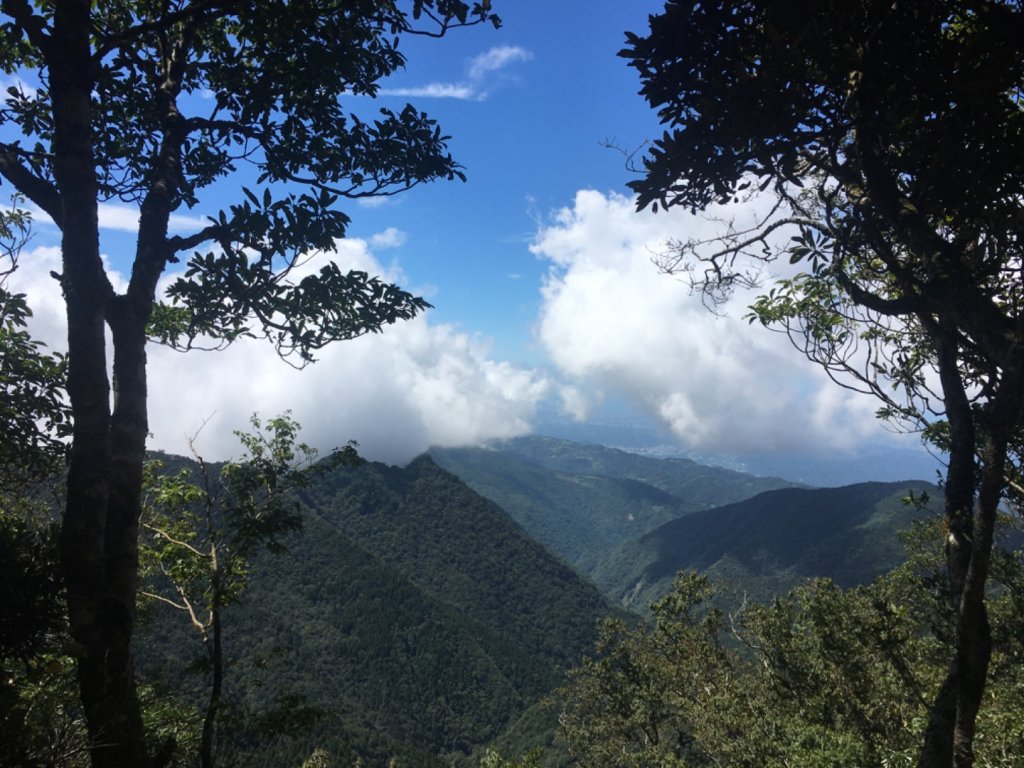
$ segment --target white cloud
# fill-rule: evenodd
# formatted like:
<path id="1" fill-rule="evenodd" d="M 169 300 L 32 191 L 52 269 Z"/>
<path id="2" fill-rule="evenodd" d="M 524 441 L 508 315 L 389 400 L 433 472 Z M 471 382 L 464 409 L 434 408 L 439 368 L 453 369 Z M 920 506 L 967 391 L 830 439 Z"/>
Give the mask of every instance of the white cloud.
<path id="1" fill-rule="evenodd" d="M 382 95 L 416 98 L 452 98 L 462 100 L 471 100 L 476 98 L 476 92 L 472 85 L 459 83 L 439 83 L 435 82 L 428 85 L 408 88 L 393 88 L 380 90 Z"/>
<path id="2" fill-rule="evenodd" d="M 578 422 L 585 422 L 595 398 L 587 394 L 577 387 L 570 385 L 563 385 L 557 390 L 563 411 Z"/>
<path id="3" fill-rule="evenodd" d="M 368 457 L 400 464 L 434 444 L 455 445 L 526 433 L 539 402 L 556 398 L 566 412 L 581 420 L 602 397 L 622 395 L 673 429 L 684 445 L 715 453 L 839 450 L 884 435 L 873 416 L 875 401 L 840 389 L 790 347 L 787 340 L 743 320 L 750 295 L 738 296 L 722 316 L 713 315 L 677 280 L 658 274 L 649 260 L 669 238 L 708 236 L 717 225 L 679 213 L 637 214 L 628 198 L 581 190 L 572 203 L 541 226 L 530 249 L 548 263 L 535 330 L 537 339 L 562 379 L 492 359 L 484 340 L 451 326 L 431 323 L 429 315 L 390 327 L 383 333 L 323 349 L 318 363 L 298 373 L 279 360 L 265 342 L 244 340 L 225 352 L 179 354 L 160 347 L 149 348 L 151 447 L 184 453 L 188 438 L 209 418 L 197 445 L 208 458 L 222 458 L 238 452 L 231 430 L 244 429 L 253 411 L 269 417 L 289 409 L 304 427 L 304 438 L 323 450 L 357 439 Z M 56 350 L 66 348 L 63 299 L 50 271 L 61 271 L 58 248 L 26 250 L 11 287 L 30 295 L 33 332 Z M 343 240 L 335 257 L 344 268 L 361 269 L 403 283 L 396 267 L 384 267 L 371 251 L 400 244 L 404 233 L 391 227 L 366 240 Z M 325 256 L 315 256 L 302 269 L 314 272 Z M 117 288 L 123 289 L 123 277 L 113 274 Z"/>
<path id="4" fill-rule="evenodd" d="M 98 208 L 98 221 L 101 229 L 112 230 L 133 233 L 138 231 L 139 209 L 106 203 L 99 203 Z M 178 214 L 170 214 L 168 225 L 171 232 L 190 232 L 197 231 L 210 224 L 207 220 L 201 217 Z M 25 207 L 31 215 L 34 222 L 46 224 L 51 223 L 50 216 L 34 205 L 29 205 Z"/>
<path id="5" fill-rule="evenodd" d="M 217 459 L 238 454 L 238 445 L 231 430 L 247 429 L 249 415 L 274 416 L 288 409 L 303 426 L 302 438 L 324 452 L 354 439 L 368 458 L 403 464 L 432 445 L 470 444 L 493 438 L 514 436 L 528 431 L 536 406 L 552 387 L 544 375 L 489 358 L 486 342 L 449 326 L 432 324 L 428 315 L 387 328 L 384 333 L 332 345 L 321 351 L 318 362 L 298 372 L 279 360 L 267 343 L 247 339 L 222 352 L 181 354 L 152 344 L 148 350 L 151 447 L 179 453 L 188 451 L 188 440 L 208 420 L 198 437 L 196 447 L 206 458 Z M 50 247 L 25 253 L 11 286 L 29 294 L 34 311 L 32 331 L 57 350 L 66 348 L 62 300 L 50 270 L 59 270 L 59 250 Z M 345 269 L 360 269 L 400 282 L 401 274 L 381 267 L 363 240 L 342 240 L 334 257 Z M 315 271 L 326 257 L 321 254 L 303 266 L 303 271 Z"/>
<path id="6" fill-rule="evenodd" d="M 369 242 L 370 247 L 375 250 L 399 247 L 405 243 L 407 239 L 407 234 L 395 227 L 389 227 L 384 230 L 371 236 Z"/>
<path id="7" fill-rule="evenodd" d="M 128 232 L 136 232 L 138 227 L 139 210 L 134 208 L 102 203 L 99 206 L 99 225 L 101 229 L 110 229 Z M 199 230 L 210 223 L 203 218 L 171 213 L 168 224 L 171 232 L 189 232 Z"/>
<path id="8" fill-rule="evenodd" d="M 397 199 L 392 196 L 370 196 L 366 197 L 361 197 L 356 199 L 357 205 L 363 208 L 371 209 L 383 207 L 390 205 Z"/>
<path id="9" fill-rule="evenodd" d="M 670 238 L 707 237 L 720 225 L 682 213 L 636 213 L 632 199 L 581 190 L 570 208 L 563 209 L 540 229 L 530 250 L 551 264 L 542 288 L 542 305 L 536 329 L 538 340 L 557 368 L 578 388 L 563 397 L 569 411 L 585 414 L 581 391 L 619 392 L 671 428 L 682 443 L 690 448 L 723 452 L 769 452 L 803 448 L 842 449 L 883 433 L 873 416 L 875 401 L 842 390 L 794 350 L 785 337 L 751 325 L 742 317 L 754 294 L 737 295 L 721 315 L 713 314 L 679 281 L 658 273 L 650 260 Z M 752 207 L 741 207 L 729 212 L 741 218 L 753 216 Z"/>
<path id="10" fill-rule="evenodd" d="M 500 72 L 513 63 L 528 61 L 534 57 L 531 51 L 517 46 L 498 46 L 490 49 L 472 58 L 468 64 L 466 80 L 446 83 L 434 82 L 423 86 L 390 88 L 384 88 L 379 92 L 383 95 L 405 97 L 448 98 L 482 101 L 488 97 L 500 80 L 496 81 L 492 76 Z"/>
<path id="11" fill-rule="evenodd" d="M 21 251 L 18 261 L 18 269 L 10 278 L 6 287 L 14 292 L 27 294 L 33 314 L 29 325 L 34 338 L 46 344 L 50 350 L 62 351 L 66 349 L 66 336 L 65 307 L 58 282 L 52 275 L 62 272 L 61 253 L 58 246 L 43 246 Z"/>

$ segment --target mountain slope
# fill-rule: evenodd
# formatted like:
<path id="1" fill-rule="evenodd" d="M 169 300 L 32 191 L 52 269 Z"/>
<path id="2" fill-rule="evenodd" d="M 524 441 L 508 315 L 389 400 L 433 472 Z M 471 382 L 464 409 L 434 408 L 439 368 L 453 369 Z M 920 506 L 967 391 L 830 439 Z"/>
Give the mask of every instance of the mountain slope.
<path id="1" fill-rule="evenodd" d="M 864 483 L 836 488 L 816 489 L 789 488 L 765 492 L 745 501 L 691 514 L 666 524 L 610 554 L 594 570 L 595 581 L 615 599 L 628 606 L 642 606 L 668 591 L 678 570 L 696 570 L 715 576 L 753 599 L 767 599 L 806 578 L 829 577 L 844 587 L 866 582 L 902 561 L 903 549 L 898 535 L 914 518 L 926 515 L 902 503 L 909 490 L 928 493 L 935 509 L 941 497 L 937 488 L 919 480 L 894 483 Z"/>
<path id="2" fill-rule="evenodd" d="M 496 503 L 529 532 L 583 572 L 589 574 L 599 561 L 619 546 L 687 513 L 747 498 L 763 491 L 792 485 L 777 478 L 761 478 L 719 468 L 700 465 L 685 459 L 656 459 L 601 446 L 580 444 L 553 438 L 535 436 L 495 442 L 483 448 L 431 449 L 431 457 L 482 495 Z"/>
<path id="3" fill-rule="evenodd" d="M 289 727 L 281 738 L 245 731 L 233 746 L 243 749 L 247 766 L 297 765 L 316 748 L 324 748 L 343 766 L 361 756 L 368 766 L 384 765 L 390 755 L 416 766 L 441 765 L 437 754 L 462 754 L 487 741 L 561 680 L 561 673 L 592 648 L 597 621 L 611 609 L 598 592 L 528 536 L 500 510 L 424 457 L 404 469 L 373 464 L 354 469 L 336 469 L 317 480 L 305 493 L 305 531 L 289 540 L 282 556 L 259 556 L 252 566 L 253 580 L 243 602 L 225 613 L 226 648 L 232 661 L 227 684 L 230 699 L 245 711 L 261 712 L 281 697 L 298 694 L 324 714 L 311 732 Z M 150 677 L 164 680 L 201 701 L 199 681 L 181 672 L 202 649 L 181 616 L 155 609 L 146 632 L 148 647 L 140 664 Z"/>

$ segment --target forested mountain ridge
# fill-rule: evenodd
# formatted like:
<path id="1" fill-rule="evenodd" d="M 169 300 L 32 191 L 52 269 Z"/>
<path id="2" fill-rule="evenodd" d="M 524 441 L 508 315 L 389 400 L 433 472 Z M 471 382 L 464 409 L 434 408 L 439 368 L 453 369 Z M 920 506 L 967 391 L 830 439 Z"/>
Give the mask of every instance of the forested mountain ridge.
<path id="1" fill-rule="evenodd" d="M 764 492 L 747 500 L 691 514 L 668 523 L 620 547 L 595 567 L 593 578 L 611 597 L 627 606 L 642 608 L 670 590 L 674 576 L 681 570 L 693 570 L 713 576 L 719 582 L 754 600 L 767 600 L 810 578 L 827 577 L 844 587 L 867 583 L 902 562 L 906 554 L 898 533 L 910 526 L 914 519 L 926 519 L 941 509 L 941 491 L 923 480 L 887 483 L 872 482 L 822 489 L 786 488 Z M 926 492 L 930 500 L 926 509 L 918 509 L 904 502 L 911 491 L 919 497 Z"/>
<path id="2" fill-rule="evenodd" d="M 398 569 L 423 590 L 484 622 L 498 626 L 546 660 L 561 666 L 573 664 L 594 634 L 590 619 L 608 608 L 598 591 L 582 581 L 574 571 L 555 558 L 496 506 L 424 455 L 403 469 L 374 464 L 355 470 L 338 470 L 310 489 L 309 496 L 316 500 L 318 511 L 382 561 Z"/>
<path id="3" fill-rule="evenodd" d="M 484 447 L 431 449 L 430 455 L 438 464 L 455 474 L 477 492 L 495 502 L 530 533 L 584 573 L 591 574 L 596 564 L 618 547 L 680 516 L 751 497 L 762 491 L 794 485 L 778 478 L 758 477 L 678 458 L 653 458 L 603 446 L 582 444 L 550 437 L 534 436 L 491 442 Z"/>
<path id="4" fill-rule="evenodd" d="M 651 602 L 667 592 L 678 570 L 695 570 L 712 575 L 727 589 L 756 600 L 769 600 L 808 578 L 830 577 L 843 586 L 865 583 L 900 563 L 905 556 L 898 532 L 929 511 L 914 511 L 902 502 L 910 490 L 931 495 L 930 509 L 941 509 L 941 493 L 931 484 L 917 480 L 888 483 L 868 482 L 834 488 L 807 489 L 777 478 L 758 477 L 677 458 L 653 458 L 602 446 L 581 444 L 554 438 L 534 436 L 493 442 L 480 448 L 432 449 L 430 456 L 496 503 L 531 533 L 592 579 L 614 603 L 643 612 Z"/>
<path id="5" fill-rule="evenodd" d="M 289 538 L 284 555 L 259 555 L 252 564 L 253 579 L 243 601 L 225 612 L 225 643 L 232 661 L 226 690 L 236 710 L 254 715 L 294 695 L 322 714 L 312 729 L 294 728 L 288 736 L 270 737 L 236 727 L 231 746 L 252 766 L 296 764 L 320 747 L 344 766 L 361 756 L 368 766 L 384 765 L 393 755 L 414 766 L 442 765 L 441 755 L 459 756 L 490 739 L 563 679 L 562 674 L 592 648 L 598 621 L 611 610 L 598 591 L 532 539 L 496 507 L 424 456 L 403 469 L 376 464 L 330 470 L 300 494 L 305 530 Z M 202 650 L 186 619 L 156 605 L 146 631 L 143 671 L 175 688 L 193 687 L 198 702 L 201 679 L 182 672 Z"/>

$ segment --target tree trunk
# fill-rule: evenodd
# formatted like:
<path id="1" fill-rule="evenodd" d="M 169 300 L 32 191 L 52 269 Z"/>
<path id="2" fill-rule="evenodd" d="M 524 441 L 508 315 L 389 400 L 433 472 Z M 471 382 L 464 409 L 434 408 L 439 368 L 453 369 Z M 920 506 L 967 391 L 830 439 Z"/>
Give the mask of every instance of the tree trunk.
<path id="1" fill-rule="evenodd" d="M 95 164 L 91 131 L 92 66 L 90 44 L 90 5 L 88 0 L 65 0 L 56 4 L 49 63 L 54 125 L 54 173 L 62 204 L 62 282 L 67 306 L 69 371 L 68 392 L 74 420 L 66 506 L 61 531 L 61 557 L 66 581 L 70 632 L 77 645 L 78 677 L 89 737 L 92 764 L 97 768 L 145 768 L 150 764 L 135 683 L 131 644 L 135 602 L 134 547 L 126 544 L 133 531 L 125 529 L 127 477 L 132 474 L 113 444 L 105 330 L 114 294 L 100 260 Z"/>
<path id="2" fill-rule="evenodd" d="M 1006 481 L 1006 464 L 1009 442 L 1020 428 L 1024 406 L 1024 348 L 1019 341 L 1011 345 L 1009 356 L 1002 363 L 1002 375 L 985 409 L 986 433 L 981 456 L 981 473 L 973 529 L 973 549 L 958 607 L 957 652 L 958 681 L 956 724 L 954 740 L 954 767 L 971 768 L 974 762 L 974 740 L 977 716 L 982 702 L 992 647 L 992 640 L 985 602 L 985 596 L 995 532 L 995 524 Z"/>
<path id="3" fill-rule="evenodd" d="M 959 623 L 961 600 L 974 545 L 973 529 L 975 498 L 975 457 L 976 435 L 974 417 L 958 367 L 958 344 L 955 332 L 942 319 L 937 324 L 929 317 L 923 317 L 922 322 L 929 330 L 936 348 L 938 365 L 950 435 L 949 460 L 944 491 L 945 497 L 946 556 L 950 593 Z M 932 705 L 924 742 L 918 760 L 918 768 L 952 768 L 957 729 L 961 672 L 960 643 L 958 636 L 956 649 L 945 679 Z"/>
<path id="4" fill-rule="evenodd" d="M 208 510 L 208 530 L 211 537 L 210 555 L 211 569 L 211 594 L 210 603 L 211 635 L 209 649 L 209 654 L 212 667 L 212 682 L 210 695 L 204 719 L 200 749 L 200 760 L 201 768 L 215 768 L 216 742 L 216 724 L 221 702 L 224 672 L 221 614 L 223 599 L 222 573 L 218 559 L 218 551 L 214 536 L 211 516 L 212 510 Z"/>
<path id="5" fill-rule="evenodd" d="M 69 371 L 68 392 L 74 419 L 66 505 L 61 532 L 61 556 L 67 587 L 70 632 L 78 647 L 78 675 L 94 768 L 147 768 L 154 763 L 148 753 L 136 687 L 132 649 L 138 570 L 138 529 L 147 422 L 145 333 L 158 277 L 165 263 L 166 232 L 173 188 L 159 182 L 142 207 L 138 248 L 127 295 L 116 297 L 100 260 L 96 174 L 91 125 L 93 96 L 90 0 L 62 0 L 55 5 L 52 46 L 47 49 L 54 122 L 54 176 L 62 204 L 62 282 L 67 306 Z M 106 325 L 113 334 L 114 409 L 107 373 Z M 168 151 L 170 169 L 181 155 Z"/>
<path id="6" fill-rule="evenodd" d="M 948 335 L 938 334 L 939 365 L 951 435 L 950 459 L 946 487 L 947 561 L 952 600 L 957 614 L 954 656 L 945 679 L 935 698 L 917 768 L 972 768 L 977 717 L 983 699 L 992 648 L 991 631 L 985 603 L 985 597 L 998 508 L 1005 485 L 1007 452 L 1010 439 L 1020 429 L 1024 410 L 1024 348 L 1016 342 L 1003 362 L 1001 379 L 989 383 L 994 389 L 980 414 L 971 409 L 955 363 L 955 351 Z M 975 419 L 979 418 L 985 442 L 979 463 L 975 458 L 976 440 Z"/>

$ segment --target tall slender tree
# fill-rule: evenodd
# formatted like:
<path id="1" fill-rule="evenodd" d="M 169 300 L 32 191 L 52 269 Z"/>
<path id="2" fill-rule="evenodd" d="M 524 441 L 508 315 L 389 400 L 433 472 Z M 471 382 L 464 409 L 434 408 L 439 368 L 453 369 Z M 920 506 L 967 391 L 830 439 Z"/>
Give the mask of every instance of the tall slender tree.
<path id="1" fill-rule="evenodd" d="M 174 474 L 163 472 L 160 460 L 148 463 L 142 521 L 143 571 L 151 571 L 154 591 L 140 590 L 141 597 L 169 606 L 185 614 L 201 641 L 208 662 L 209 692 L 199 743 L 199 768 L 214 768 L 217 763 L 217 743 L 228 666 L 224 646 L 224 613 L 241 598 L 248 585 L 252 556 L 263 550 L 280 555 L 286 550 L 281 538 L 303 526 L 297 492 L 307 487 L 314 476 L 341 465 L 355 466 L 362 462 L 352 443 L 317 463 L 315 450 L 298 441 L 299 424 L 287 413 L 262 423 L 255 414 L 251 419 L 252 433 L 235 432 L 245 451 L 241 459 L 211 467 L 196 453 L 193 464 Z"/>
<path id="2" fill-rule="evenodd" d="M 342 108 L 348 96 L 374 96 L 380 80 L 405 64 L 398 43 L 408 35 L 442 36 L 453 28 L 488 22 L 498 24 L 487 0 L 472 5 L 458 0 L 292 0 L 52 0 L 1 0 L 0 70 L 16 82 L 32 72 L 34 87 L 10 86 L 0 112 L 0 175 L 60 228 L 63 267 L 59 277 L 68 310 L 68 380 L 73 430 L 61 548 L 72 634 L 79 648 L 78 674 L 96 766 L 143 768 L 158 762 L 146 744 L 135 685 L 131 645 L 137 577 L 140 493 L 147 426 L 146 333 L 185 349 L 198 340 L 224 345 L 242 336 L 261 335 L 301 366 L 330 341 L 352 338 L 419 313 L 426 302 L 362 272 L 344 273 L 332 263 L 294 283 L 288 273 L 310 249 L 331 250 L 349 222 L 338 200 L 397 193 L 424 181 L 463 177 L 436 122 L 410 106 L 367 120 Z M 138 207 L 138 233 L 127 290 L 116 291 L 100 257 L 99 205 L 107 200 Z M 198 205 L 203 190 L 246 167 L 252 168 L 256 183 L 190 235 L 169 234 L 170 214 Z M 158 304 L 157 283 L 166 268 L 186 258 L 185 274 L 171 285 L 168 304 Z"/>
<path id="3" fill-rule="evenodd" d="M 744 280 L 743 260 L 787 258 L 808 271 L 771 289 L 754 307 L 754 319 L 789 333 L 795 344 L 842 382 L 881 397 L 883 415 L 912 422 L 947 453 L 945 553 L 958 634 L 946 678 L 935 695 L 919 766 L 972 766 L 975 725 L 985 686 L 992 646 L 985 599 L 995 518 L 1004 498 L 1020 500 L 1020 452 L 1024 415 L 1024 66 L 1024 9 L 1014 0 L 935 0 L 927 3 L 878 0 L 699 2 L 672 0 L 651 21 L 647 37 L 630 34 L 623 55 L 642 77 L 642 92 L 668 127 L 643 158 L 642 178 L 631 184 L 642 206 L 700 209 L 760 189 L 778 201 L 768 216 L 746 231 L 731 229 L 712 242 L 679 241 L 662 264 L 669 271 L 689 270 L 695 284 L 715 300 Z"/>

